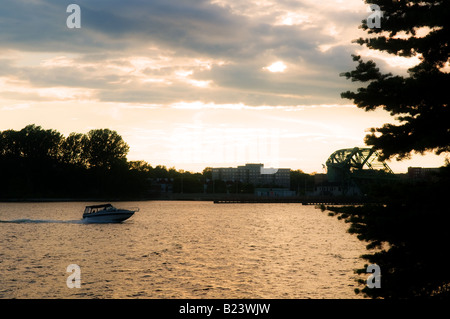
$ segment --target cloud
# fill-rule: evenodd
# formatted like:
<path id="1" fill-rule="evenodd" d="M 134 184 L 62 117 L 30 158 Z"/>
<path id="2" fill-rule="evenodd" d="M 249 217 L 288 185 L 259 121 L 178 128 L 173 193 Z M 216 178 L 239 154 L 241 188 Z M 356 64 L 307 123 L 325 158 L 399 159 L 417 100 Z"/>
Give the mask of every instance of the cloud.
<path id="1" fill-rule="evenodd" d="M 70 1 L 34 0 L 5 0 L 0 13 L 0 50 L 10 53 L 8 59 L 0 61 L 0 76 L 23 80 L 26 88 L 67 88 L 91 90 L 89 97 L 100 102 L 158 103 L 167 104 L 183 101 L 190 102 L 201 100 L 206 103 L 260 105 L 330 104 L 340 99 L 339 93 L 348 88 L 348 82 L 338 74 L 353 67 L 350 56 L 354 48 L 350 42 L 354 37 L 346 32 L 355 29 L 366 12 L 354 2 L 326 1 L 326 6 L 313 1 L 274 1 L 188 0 L 184 1 L 166 0 L 116 0 L 76 1 L 81 8 L 81 29 L 68 29 L 66 25 L 66 8 Z M 266 72 L 272 70 L 281 72 Z"/>
<path id="2" fill-rule="evenodd" d="M 0 108 L 1 110 L 8 111 L 20 110 L 27 109 L 31 106 L 30 105 L 26 103 L 21 103 L 23 104 L 17 104 L 5 106 Z"/>

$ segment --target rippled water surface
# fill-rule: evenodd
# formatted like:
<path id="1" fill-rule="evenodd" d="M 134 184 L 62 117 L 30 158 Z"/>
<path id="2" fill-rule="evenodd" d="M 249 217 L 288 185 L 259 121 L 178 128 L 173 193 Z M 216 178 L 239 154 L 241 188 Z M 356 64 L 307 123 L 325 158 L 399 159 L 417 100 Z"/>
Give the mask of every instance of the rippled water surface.
<path id="1" fill-rule="evenodd" d="M 141 210 L 128 220 L 119 224 L 83 224 L 80 219 L 85 206 L 92 203 L 0 203 L 0 298 L 359 298 L 353 291 L 356 286 L 354 269 L 362 267 L 363 261 L 358 257 L 365 252 L 364 244 L 346 232 L 348 225 L 311 206 L 296 204 L 214 204 L 210 202 L 150 201 L 142 202 L 117 203 L 117 206 L 138 206 Z M 81 288 L 68 289 L 66 281 L 70 274 L 66 270 L 69 264 L 78 264 L 81 270 Z"/>

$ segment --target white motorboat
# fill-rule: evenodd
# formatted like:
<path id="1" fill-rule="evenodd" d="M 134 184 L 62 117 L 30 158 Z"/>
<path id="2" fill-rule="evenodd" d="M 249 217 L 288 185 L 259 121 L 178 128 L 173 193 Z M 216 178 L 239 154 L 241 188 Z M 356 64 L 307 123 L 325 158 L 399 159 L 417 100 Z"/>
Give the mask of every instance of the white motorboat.
<path id="1" fill-rule="evenodd" d="M 104 204 L 98 205 L 86 206 L 85 210 L 83 214 L 83 220 L 90 223 L 118 223 L 123 221 L 129 218 L 137 211 L 139 211 L 139 208 L 128 209 L 118 208 L 115 207 L 110 204 Z"/>

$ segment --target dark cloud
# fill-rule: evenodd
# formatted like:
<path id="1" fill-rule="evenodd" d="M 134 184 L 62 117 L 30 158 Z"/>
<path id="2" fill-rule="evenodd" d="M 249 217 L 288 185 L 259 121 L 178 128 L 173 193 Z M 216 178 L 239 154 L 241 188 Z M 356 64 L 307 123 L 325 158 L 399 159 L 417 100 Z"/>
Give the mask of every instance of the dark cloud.
<path id="1" fill-rule="evenodd" d="M 82 29 L 70 29 L 66 28 L 67 6 L 74 1 L 39 0 L 30 2 L 23 0 L 3 0 L 0 15 L 0 48 L 28 52 L 52 52 L 56 55 L 77 54 L 74 63 L 80 63 L 79 67 L 52 65 L 20 66 L 12 60 L 0 61 L 0 75 L 17 77 L 35 87 L 56 87 L 61 86 L 97 89 L 99 101 L 167 103 L 183 100 L 200 100 L 229 103 L 266 104 L 278 105 L 287 104 L 318 103 L 332 99 L 339 100 L 339 93 L 345 88 L 346 82 L 339 78 L 339 73 L 351 67 L 350 50 L 348 45 L 336 46 L 323 53 L 319 49 L 319 45 L 337 42 L 334 37 L 323 32 L 322 24 L 277 25 L 272 21 L 277 11 L 269 11 L 261 18 L 252 18 L 247 14 L 239 14 L 236 10 L 248 13 L 252 11 L 252 3 L 243 1 L 235 8 L 229 5 L 220 5 L 204 0 L 177 1 L 173 0 L 81 0 L 75 1 L 82 8 Z M 210 59 L 214 61 L 210 68 L 201 68 L 191 65 L 176 64 L 142 70 L 142 75 L 164 79 L 172 83 L 165 85 L 156 83 L 148 84 L 138 83 L 136 76 L 105 67 L 106 64 L 127 67 L 126 56 L 144 56 L 155 58 L 163 54 L 175 60 L 186 59 Z M 188 81 L 174 77 L 176 70 L 184 68 L 194 70 L 187 80 L 198 81 L 210 81 L 211 85 L 207 89 L 197 87 Z M 340 27 L 353 24 L 356 17 L 348 12 L 337 12 L 329 15 L 328 21 L 340 22 Z M 286 73 L 272 74 L 263 68 L 280 59 L 289 65 Z M 279 10 L 307 7 L 303 2 L 284 0 L 279 2 Z M 315 70 L 312 74 L 301 70 Z M 225 61 L 222 66 L 216 61 Z"/>

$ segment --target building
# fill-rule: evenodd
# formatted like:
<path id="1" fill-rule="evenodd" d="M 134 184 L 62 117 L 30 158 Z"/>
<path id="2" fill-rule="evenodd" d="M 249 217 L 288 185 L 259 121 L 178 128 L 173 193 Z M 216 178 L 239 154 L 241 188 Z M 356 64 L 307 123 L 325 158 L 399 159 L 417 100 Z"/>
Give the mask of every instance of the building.
<path id="1" fill-rule="evenodd" d="M 327 174 L 319 173 L 315 174 L 314 175 L 314 184 L 317 185 L 322 184 L 328 182 Z"/>
<path id="2" fill-rule="evenodd" d="M 345 192 L 344 191 L 341 183 L 333 182 L 324 182 L 316 185 L 315 184 L 314 191 L 306 193 L 308 194 L 306 195 L 315 196 L 361 196 L 362 194 L 360 188 L 356 184 L 352 184 L 346 187 Z"/>
<path id="3" fill-rule="evenodd" d="M 150 194 L 156 195 L 163 194 L 169 194 L 173 193 L 173 178 L 149 178 L 148 181 L 150 185 Z"/>
<path id="4" fill-rule="evenodd" d="M 434 175 L 440 172 L 440 168 L 433 168 L 413 167 L 408 167 L 408 171 L 407 174 L 409 179 L 412 180 L 425 180 L 432 179 Z"/>
<path id="5" fill-rule="evenodd" d="M 327 174 L 318 173 L 314 175 L 314 190 L 306 193 L 310 196 L 360 196 L 362 192 L 357 185 L 353 182 L 348 183 L 344 189 L 344 184 L 341 182 L 329 182 Z"/>
<path id="6" fill-rule="evenodd" d="M 221 180 L 227 182 L 236 182 L 247 183 L 255 185 L 275 185 L 279 187 L 286 188 L 290 187 L 290 168 L 280 168 L 276 169 L 272 168 L 268 169 L 264 169 L 264 164 L 245 164 L 244 166 L 221 168 L 212 168 L 212 180 Z"/>
<path id="7" fill-rule="evenodd" d="M 254 192 L 256 196 L 261 197 L 292 197 L 296 196 L 296 192 L 285 188 L 256 188 Z"/>

